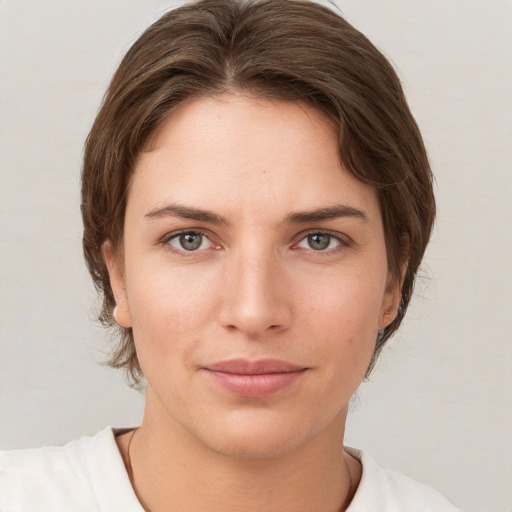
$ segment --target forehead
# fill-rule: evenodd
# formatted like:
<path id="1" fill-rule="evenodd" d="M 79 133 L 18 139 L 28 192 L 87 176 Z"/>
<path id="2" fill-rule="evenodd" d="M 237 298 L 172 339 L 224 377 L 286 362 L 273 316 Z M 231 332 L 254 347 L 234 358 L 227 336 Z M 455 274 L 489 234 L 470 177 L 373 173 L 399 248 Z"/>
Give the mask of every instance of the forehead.
<path id="1" fill-rule="evenodd" d="M 225 210 L 231 207 L 239 211 L 253 211 L 270 208 L 277 214 L 286 215 L 286 210 L 310 209 L 342 203 L 372 210 L 377 202 L 375 190 L 355 178 L 342 167 L 339 159 L 338 134 L 329 119 L 321 112 L 304 104 L 265 100 L 249 96 L 231 94 L 222 96 L 198 98 L 182 103 L 169 115 L 137 162 L 129 196 L 129 203 L 183 202 Z"/>

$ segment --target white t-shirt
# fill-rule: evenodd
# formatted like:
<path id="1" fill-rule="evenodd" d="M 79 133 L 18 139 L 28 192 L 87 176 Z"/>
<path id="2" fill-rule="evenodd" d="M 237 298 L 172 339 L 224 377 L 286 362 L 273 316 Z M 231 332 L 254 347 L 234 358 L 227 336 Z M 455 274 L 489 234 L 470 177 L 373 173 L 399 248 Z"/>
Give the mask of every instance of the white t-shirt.
<path id="1" fill-rule="evenodd" d="M 109 427 L 101 431 L 93 437 L 85 437 L 61 447 L 48 447 L 37 449 L 0 452 L 0 512 L 144 512 L 133 490 L 115 441 L 116 431 Z M 363 469 L 361 482 L 347 512 L 461 512 L 438 492 L 397 473 L 383 469 L 368 455 L 357 450 L 349 449 L 350 453 L 361 461 Z"/>

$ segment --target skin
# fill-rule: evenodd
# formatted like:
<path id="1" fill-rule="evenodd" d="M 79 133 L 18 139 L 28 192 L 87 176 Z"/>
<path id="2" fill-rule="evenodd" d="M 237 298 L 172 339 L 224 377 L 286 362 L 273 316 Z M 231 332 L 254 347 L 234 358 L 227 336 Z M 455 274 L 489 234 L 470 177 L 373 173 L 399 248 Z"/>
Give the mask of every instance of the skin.
<path id="1" fill-rule="evenodd" d="M 193 100 L 178 105 L 138 160 L 129 192 L 125 220 L 123 262 L 115 258 L 109 242 L 103 247 L 118 307 L 115 320 L 124 327 L 132 327 L 139 360 L 147 381 L 146 406 L 143 421 L 130 447 L 134 489 L 145 508 L 152 511 L 263 511 L 344 510 L 356 490 L 361 470 L 358 462 L 343 451 L 343 438 L 348 402 L 364 376 L 374 349 L 377 332 L 395 319 L 400 289 L 389 277 L 382 220 L 376 190 L 352 177 L 339 163 L 336 132 L 322 113 L 302 104 L 263 100 L 238 93 Z M 212 381 L 204 366 L 233 358 L 249 359 L 275 358 L 306 368 L 298 380 L 283 390 L 263 398 L 239 398 Z M 224 221 L 213 218 L 189 219 L 162 210 L 170 205 L 207 210 Z M 197 250 L 185 251 L 176 232 L 196 232 L 201 244 Z M 292 215 L 341 207 L 344 214 L 331 218 Z M 122 455 L 126 458 L 127 434 L 117 439 Z M 328 243 L 326 249 L 315 244 L 315 233 Z"/>

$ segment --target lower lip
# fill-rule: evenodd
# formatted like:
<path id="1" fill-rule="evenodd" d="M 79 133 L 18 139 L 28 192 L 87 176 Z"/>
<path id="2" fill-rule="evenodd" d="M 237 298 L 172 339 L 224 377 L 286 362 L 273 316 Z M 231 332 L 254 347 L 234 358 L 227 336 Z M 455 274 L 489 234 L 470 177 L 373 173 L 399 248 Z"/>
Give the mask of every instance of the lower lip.
<path id="1" fill-rule="evenodd" d="M 289 372 L 262 374 L 237 374 L 206 370 L 213 380 L 233 395 L 243 398 L 264 398 L 283 390 L 289 387 L 305 373 L 305 370 L 301 370 Z"/>

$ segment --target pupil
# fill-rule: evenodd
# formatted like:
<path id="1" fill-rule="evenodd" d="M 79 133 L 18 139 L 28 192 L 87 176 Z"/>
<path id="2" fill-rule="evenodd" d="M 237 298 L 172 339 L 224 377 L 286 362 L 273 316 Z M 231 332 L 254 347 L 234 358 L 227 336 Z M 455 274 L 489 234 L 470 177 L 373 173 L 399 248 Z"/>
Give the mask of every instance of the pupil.
<path id="1" fill-rule="evenodd" d="M 330 242 L 330 237 L 329 235 L 321 234 L 313 234 L 308 236 L 308 241 L 311 248 L 316 250 L 320 250 L 324 249 L 328 247 Z"/>
<path id="2" fill-rule="evenodd" d="M 188 233 L 180 236 L 180 243 L 184 249 L 189 250 L 195 250 L 199 248 L 201 244 L 202 240 L 202 235 L 192 233 Z"/>

